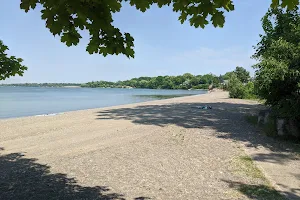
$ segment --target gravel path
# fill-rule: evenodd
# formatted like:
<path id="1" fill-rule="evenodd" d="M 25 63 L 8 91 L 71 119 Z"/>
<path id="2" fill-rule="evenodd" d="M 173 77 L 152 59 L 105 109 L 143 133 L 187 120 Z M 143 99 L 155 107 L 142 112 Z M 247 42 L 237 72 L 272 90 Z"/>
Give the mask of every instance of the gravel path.
<path id="1" fill-rule="evenodd" d="M 133 199 L 137 200 L 150 199 L 249 199 L 256 198 L 255 194 L 248 190 L 254 187 L 264 188 L 268 181 L 261 177 L 251 177 L 239 159 L 246 156 L 244 149 L 245 144 L 248 155 L 254 156 L 253 147 L 262 146 L 266 144 L 263 140 L 257 139 L 257 129 L 246 122 L 245 115 L 255 112 L 259 106 L 256 102 L 228 99 L 226 92 L 214 92 L 209 94 L 156 101 L 99 109 L 70 112 L 55 116 L 32 117 L 4 120 L 0 120 L 0 199 Z M 202 110 L 195 107 L 202 105 L 210 105 L 214 108 L 210 110 Z"/>

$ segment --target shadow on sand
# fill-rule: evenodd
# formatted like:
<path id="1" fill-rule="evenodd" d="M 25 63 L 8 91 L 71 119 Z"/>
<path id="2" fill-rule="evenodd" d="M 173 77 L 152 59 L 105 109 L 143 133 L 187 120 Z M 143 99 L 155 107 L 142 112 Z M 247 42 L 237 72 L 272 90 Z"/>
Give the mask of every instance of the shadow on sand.
<path id="1" fill-rule="evenodd" d="M 50 166 L 39 164 L 36 159 L 29 158 L 25 158 L 23 154 L 19 153 L 10 153 L 12 154 L 0 155 L 0 199 L 7 200 L 28 200 L 26 199 L 35 200 L 48 199 L 59 200 L 57 199 L 66 200 L 112 200 L 117 199 L 121 200 L 125 199 L 122 194 L 111 193 L 107 186 L 87 187 L 79 185 L 74 178 L 68 178 L 66 174 L 62 174 L 58 173 L 54 174 L 50 173 Z M 145 197 L 135 198 L 139 200 L 150 199 Z"/>
<path id="2" fill-rule="evenodd" d="M 257 115 L 259 110 L 264 107 L 260 105 L 237 104 L 229 103 L 174 103 L 176 104 L 158 105 L 144 105 L 131 108 L 124 108 L 104 110 L 97 112 L 97 119 L 100 120 L 112 119 L 119 120 L 129 120 L 137 124 L 150 125 L 154 125 L 162 127 L 170 125 L 175 125 L 186 128 L 211 128 L 215 130 L 215 136 L 221 138 L 245 142 L 246 146 L 257 148 L 261 146 L 269 149 L 273 152 L 272 155 L 258 154 L 254 157 L 254 160 L 260 160 L 265 162 L 285 164 L 291 160 L 298 159 L 300 157 L 291 155 L 290 153 L 299 152 L 299 147 L 295 144 L 289 142 L 276 140 L 276 139 L 265 136 L 258 128 L 246 121 L 246 116 L 253 115 Z M 260 190 L 272 193 L 276 193 L 275 189 L 269 192 L 265 185 L 244 185 L 233 182 L 230 184 L 240 188 L 241 192 Z M 204 104 L 213 107 L 207 110 L 196 108 L 203 106 Z M 290 193 L 286 195 L 295 196 L 293 191 L 290 187 Z"/>
<path id="3" fill-rule="evenodd" d="M 284 197 L 280 195 L 280 193 L 273 188 L 265 185 L 260 184 L 254 185 L 256 184 L 247 184 L 240 182 L 225 180 L 221 180 L 228 184 L 230 188 L 237 190 L 246 196 L 251 199 L 255 199 L 272 200 L 285 200 L 285 198 Z"/>
<path id="4" fill-rule="evenodd" d="M 261 145 L 270 149 L 273 151 L 283 151 L 290 152 L 294 151 L 293 146 L 282 141 L 279 142 L 273 139 L 260 134 L 261 132 L 254 126 L 248 123 L 246 119 L 247 115 L 257 114 L 262 107 L 261 105 L 234 104 L 230 103 L 207 103 L 203 104 L 195 103 L 176 103 L 178 104 L 156 105 L 151 105 L 139 106 L 131 108 L 122 108 L 99 111 L 97 114 L 97 119 L 102 120 L 111 119 L 120 120 L 125 119 L 137 124 L 162 126 L 175 125 L 186 128 L 203 128 L 208 127 L 214 129 L 216 132 L 216 136 L 229 139 L 246 142 L 248 146 L 257 147 Z M 196 108 L 204 105 L 212 106 L 212 109 L 207 109 L 207 110 Z M 279 158 L 279 162 L 283 162 L 283 158 Z"/>

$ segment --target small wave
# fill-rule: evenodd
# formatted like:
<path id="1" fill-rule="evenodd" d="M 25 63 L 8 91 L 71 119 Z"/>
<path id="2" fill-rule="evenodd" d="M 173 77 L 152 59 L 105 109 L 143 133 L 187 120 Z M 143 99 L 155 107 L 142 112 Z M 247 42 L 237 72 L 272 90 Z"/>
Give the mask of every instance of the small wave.
<path id="1" fill-rule="evenodd" d="M 45 114 L 35 115 L 33 115 L 37 117 L 44 116 L 53 116 L 63 114 L 65 113 L 48 113 L 50 114 Z"/>

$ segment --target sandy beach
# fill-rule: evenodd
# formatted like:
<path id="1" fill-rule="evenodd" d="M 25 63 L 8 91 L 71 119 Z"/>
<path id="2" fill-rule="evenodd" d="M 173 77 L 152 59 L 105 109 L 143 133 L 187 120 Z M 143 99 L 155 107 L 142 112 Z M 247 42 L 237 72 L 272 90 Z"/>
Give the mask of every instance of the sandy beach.
<path id="1" fill-rule="evenodd" d="M 248 156 L 255 157 L 256 152 L 264 150 L 254 150 L 259 146 L 266 148 L 270 144 L 274 149 L 276 145 L 266 142 L 264 137 L 257 137 L 258 131 L 255 127 L 247 122 L 245 116 L 256 113 L 260 106 L 256 101 L 229 99 L 226 92 L 217 91 L 209 94 L 199 95 L 104 108 L 69 112 L 54 116 L 40 116 L 0 120 L 0 164 L 1 168 L 0 177 L 0 199 L 134 199 L 138 200 L 147 199 L 254 199 L 240 188 L 249 186 L 266 184 L 266 179 L 258 177 L 254 178 L 243 172 L 239 158 Z M 210 105 L 212 109 L 200 109 L 196 106 Z M 292 185 L 284 192 L 288 193 Z"/>

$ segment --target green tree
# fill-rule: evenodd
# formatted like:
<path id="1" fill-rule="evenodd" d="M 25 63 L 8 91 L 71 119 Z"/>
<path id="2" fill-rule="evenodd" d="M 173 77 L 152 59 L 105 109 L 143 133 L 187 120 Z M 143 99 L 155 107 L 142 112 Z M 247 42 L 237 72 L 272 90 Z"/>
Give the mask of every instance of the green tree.
<path id="1" fill-rule="evenodd" d="M 131 79 L 130 82 L 129 86 L 134 87 L 138 87 L 138 81 L 135 79 Z"/>
<path id="2" fill-rule="evenodd" d="M 242 82 L 238 77 L 236 73 L 233 73 L 230 77 L 228 84 L 228 88 L 230 98 L 248 99 L 252 99 L 257 98 L 256 93 L 254 88 L 254 84 L 253 82 L 243 83 Z"/>
<path id="3" fill-rule="evenodd" d="M 182 75 L 185 80 L 191 80 L 194 76 L 190 73 L 186 73 Z"/>
<path id="4" fill-rule="evenodd" d="M 219 77 L 218 77 L 214 75 L 213 77 L 213 81 L 214 87 L 216 87 L 220 84 L 220 80 Z"/>
<path id="5" fill-rule="evenodd" d="M 250 81 L 244 86 L 245 88 L 245 94 L 244 98 L 249 99 L 257 99 L 258 97 L 257 98 L 257 93 L 254 86 L 254 82 Z"/>
<path id="6" fill-rule="evenodd" d="M 174 77 L 173 78 L 173 83 L 177 86 L 181 85 L 185 80 L 183 76 L 176 76 Z"/>
<path id="7" fill-rule="evenodd" d="M 163 89 L 191 89 L 189 88 L 198 89 L 208 89 L 210 83 L 214 83 L 214 86 L 218 86 L 219 82 L 219 77 L 212 74 L 207 74 L 202 76 L 200 75 L 195 76 L 191 74 L 187 73 L 179 76 L 167 76 L 149 77 L 145 77 L 133 78 L 129 80 L 115 82 L 101 81 L 93 82 L 89 82 L 85 84 L 82 84 L 82 87 L 120 87 L 129 86 L 137 88 Z M 205 81 L 200 81 L 203 77 Z"/>
<path id="8" fill-rule="evenodd" d="M 237 76 L 236 74 L 232 74 L 230 77 L 228 85 L 228 89 L 230 98 L 236 98 L 243 99 L 245 96 L 245 90 L 244 86 L 240 80 Z"/>
<path id="9" fill-rule="evenodd" d="M 226 73 L 222 76 L 223 80 L 229 80 L 231 76 L 234 72 L 232 71 L 233 72 L 228 72 Z"/>
<path id="10" fill-rule="evenodd" d="M 149 87 L 150 89 L 154 89 L 158 88 L 157 81 L 156 82 L 156 77 L 155 77 L 151 78 L 151 80 L 149 82 Z"/>
<path id="11" fill-rule="evenodd" d="M 192 86 L 196 86 L 200 84 L 200 78 L 196 76 L 194 76 L 190 81 L 190 82 Z"/>
<path id="12" fill-rule="evenodd" d="M 140 81 L 140 87 L 143 88 L 148 88 L 149 86 L 149 81 L 143 79 L 143 80 Z"/>
<path id="13" fill-rule="evenodd" d="M 242 67 L 237 66 L 234 72 L 237 76 L 237 77 L 242 83 L 246 83 L 248 82 L 250 78 L 250 74 L 247 70 Z"/>
<path id="14" fill-rule="evenodd" d="M 212 74 L 206 74 L 202 76 L 200 82 L 203 84 L 212 84 L 214 79 L 214 75 Z"/>
<path id="15" fill-rule="evenodd" d="M 262 19 L 262 25 L 265 33 L 261 36 L 261 40 L 256 47 L 256 52 L 253 57 L 257 59 L 259 63 L 253 67 L 256 69 L 256 78 L 255 85 L 261 98 L 266 99 L 266 103 L 276 109 L 279 114 L 285 117 L 295 118 L 300 120 L 300 14 L 298 9 L 291 10 L 275 9 L 270 9 Z"/>
<path id="16" fill-rule="evenodd" d="M 14 56 L 8 56 L 6 53 L 7 50 L 9 50 L 7 46 L 3 44 L 3 43 L 0 39 L 0 80 L 3 80 L 12 76 L 14 76 L 17 74 L 21 77 L 26 69 L 27 71 L 27 67 L 23 65 L 22 64 L 23 60 L 21 58 L 17 58 Z"/>

